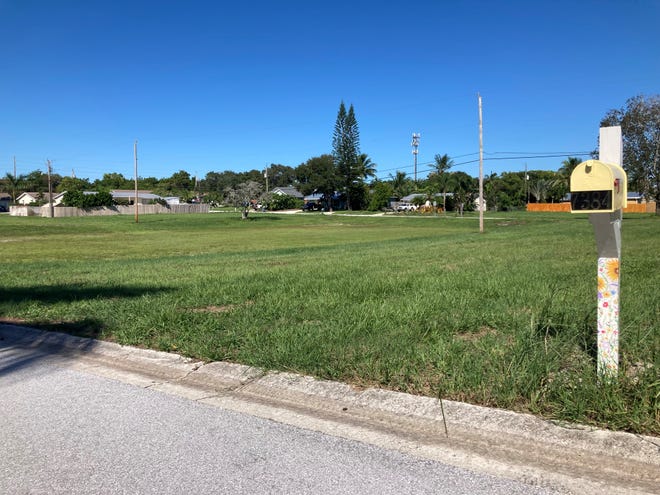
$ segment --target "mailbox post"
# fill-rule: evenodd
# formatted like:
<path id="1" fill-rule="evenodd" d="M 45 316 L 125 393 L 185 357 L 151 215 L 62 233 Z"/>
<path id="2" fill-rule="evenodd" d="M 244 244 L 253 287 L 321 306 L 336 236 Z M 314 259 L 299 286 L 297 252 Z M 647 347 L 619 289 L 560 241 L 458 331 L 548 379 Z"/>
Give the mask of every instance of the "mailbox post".
<path id="1" fill-rule="evenodd" d="M 598 355 L 597 364 L 599 376 L 606 379 L 615 378 L 618 372 L 619 352 L 619 321 L 621 234 L 622 211 L 627 205 L 627 178 L 622 166 L 622 143 L 620 127 L 600 128 L 600 147 L 599 160 L 588 160 L 578 165 L 571 174 L 571 213 L 587 213 L 594 228 L 598 254 L 597 273 L 597 337 Z"/>

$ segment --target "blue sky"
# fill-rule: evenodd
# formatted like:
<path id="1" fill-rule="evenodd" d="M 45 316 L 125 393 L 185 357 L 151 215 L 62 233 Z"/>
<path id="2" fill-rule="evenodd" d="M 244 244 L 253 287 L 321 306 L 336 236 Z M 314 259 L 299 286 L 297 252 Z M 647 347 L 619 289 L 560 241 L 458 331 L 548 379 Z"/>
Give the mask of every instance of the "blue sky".
<path id="1" fill-rule="evenodd" d="M 12 172 L 15 155 L 18 174 L 44 168 L 49 158 L 56 173 L 94 179 L 109 171 L 133 177 L 133 142 L 138 140 L 139 176 L 164 178 L 182 169 L 201 178 L 210 171 L 262 169 L 274 162 L 294 167 L 314 156 L 331 152 L 332 133 L 340 101 L 354 105 L 360 131 L 361 148 L 376 164 L 381 179 L 400 170 L 413 175 L 412 132 L 420 132 L 418 177 L 424 177 L 435 154 L 449 154 L 458 165 L 454 168 L 477 176 L 479 163 L 464 163 L 479 157 L 477 92 L 483 97 L 485 173 L 533 169 L 558 169 L 564 157 L 492 160 L 509 156 L 586 151 L 596 148 L 599 121 L 609 109 L 621 107 L 634 94 L 660 94 L 660 0 L 601 1 L 499 2 L 420 1 L 416 2 L 350 1 L 154 1 L 0 0 L 0 173 Z"/>

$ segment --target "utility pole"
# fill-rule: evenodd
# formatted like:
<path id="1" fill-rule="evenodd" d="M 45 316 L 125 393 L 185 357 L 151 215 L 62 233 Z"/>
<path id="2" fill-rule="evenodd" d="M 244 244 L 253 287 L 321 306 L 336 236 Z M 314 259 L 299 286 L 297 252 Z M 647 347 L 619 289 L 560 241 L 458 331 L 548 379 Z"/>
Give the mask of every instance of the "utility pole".
<path id="1" fill-rule="evenodd" d="M 198 173 L 199 172 L 195 171 L 195 178 L 193 190 L 194 197 L 196 202 L 199 202 L 200 198 L 199 184 L 198 181 Z"/>
<path id="2" fill-rule="evenodd" d="M 480 94 L 478 93 L 479 121 L 479 230 L 482 234 L 484 230 L 483 217 L 484 204 L 483 191 L 483 132 L 482 109 L 482 100 Z"/>
<path id="3" fill-rule="evenodd" d="M 138 168 L 137 161 L 138 163 L 137 154 L 137 139 L 134 144 L 134 171 L 135 193 L 135 223 L 139 223 L 138 194 Z"/>
<path id="4" fill-rule="evenodd" d="M 528 183 L 529 179 L 528 172 L 527 163 L 525 163 L 525 194 L 526 204 L 529 204 L 529 192 Z"/>
<path id="5" fill-rule="evenodd" d="M 16 186 L 18 185 L 17 176 L 16 163 L 16 159 L 14 155 L 13 160 L 13 167 L 14 171 L 13 175 L 12 196 L 12 200 L 15 205 L 16 202 Z"/>
<path id="6" fill-rule="evenodd" d="M 54 213 L 53 196 L 52 192 L 51 169 L 51 161 L 47 159 L 47 172 L 48 184 L 49 202 L 49 206 L 50 218 L 54 218 Z"/>
<path id="7" fill-rule="evenodd" d="M 413 147 L 412 153 L 414 156 L 414 180 L 416 184 L 417 182 L 417 162 L 419 142 L 421 136 L 420 133 L 413 133 L 412 136 L 412 149 Z"/>
<path id="8" fill-rule="evenodd" d="M 268 167 L 266 167 L 264 171 L 265 184 L 266 190 L 266 194 L 267 194 L 269 190 L 268 175 Z"/>

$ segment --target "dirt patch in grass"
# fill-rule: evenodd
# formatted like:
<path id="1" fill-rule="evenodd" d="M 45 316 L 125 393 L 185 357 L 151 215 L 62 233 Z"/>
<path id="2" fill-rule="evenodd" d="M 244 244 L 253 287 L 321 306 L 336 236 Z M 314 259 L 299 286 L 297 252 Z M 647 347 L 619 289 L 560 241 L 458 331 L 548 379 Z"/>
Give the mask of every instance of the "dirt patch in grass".
<path id="1" fill-rule="evenodd" d="M 469 332 L 457 334 L 456 337 L 459 340 L 467 342 L 477 341 L 487 336 L 492 335 L 497 335 L 498 331 L 494 328 L 486 326 L 481 326 L 478 331 L 474 332 Z"/>
<path id="2" fill-rule="evenodd" d="M 210 305 L 203 307 L 191 308 L 187 310 L 194 313 L 222 314 L 225 313 L 229 313 L 239 308 L 245 307 L 253 304 L 253 301 L 247 301 L 240 304 L 214 305 Z"/>
<path id="3" fill-rule="evenodd" d="M 225 305 L 219 306 L 211 305 L 204 307 L 197 308 L 193 308 L 188 311 L 195 313 L 229 313 L 238 306 L 231 304 L 229 305 Z"/>
<path id="4" fill-rule="evenodd" d="M 517 226 L 526 225 L 527 222 L 516 220 L 508 220 L 510 221 L 505 221 L 496 223 L 496 225 L 500 227 Z"/>

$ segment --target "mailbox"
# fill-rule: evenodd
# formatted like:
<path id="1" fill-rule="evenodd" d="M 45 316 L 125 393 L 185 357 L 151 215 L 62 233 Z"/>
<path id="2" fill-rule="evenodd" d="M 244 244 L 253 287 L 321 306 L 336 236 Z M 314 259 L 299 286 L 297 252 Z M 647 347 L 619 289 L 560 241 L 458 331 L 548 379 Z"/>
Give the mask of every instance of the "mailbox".
<path id="1" fill-rule="evenodd" d="M 627 180 L 625 171 L 620 166 L 595 160 L 588 160 L 579 164 L 572 173 L 570 179 L 571 201 L 571 213 L 598 213 L 612 212 L 627 207 Z"/>

